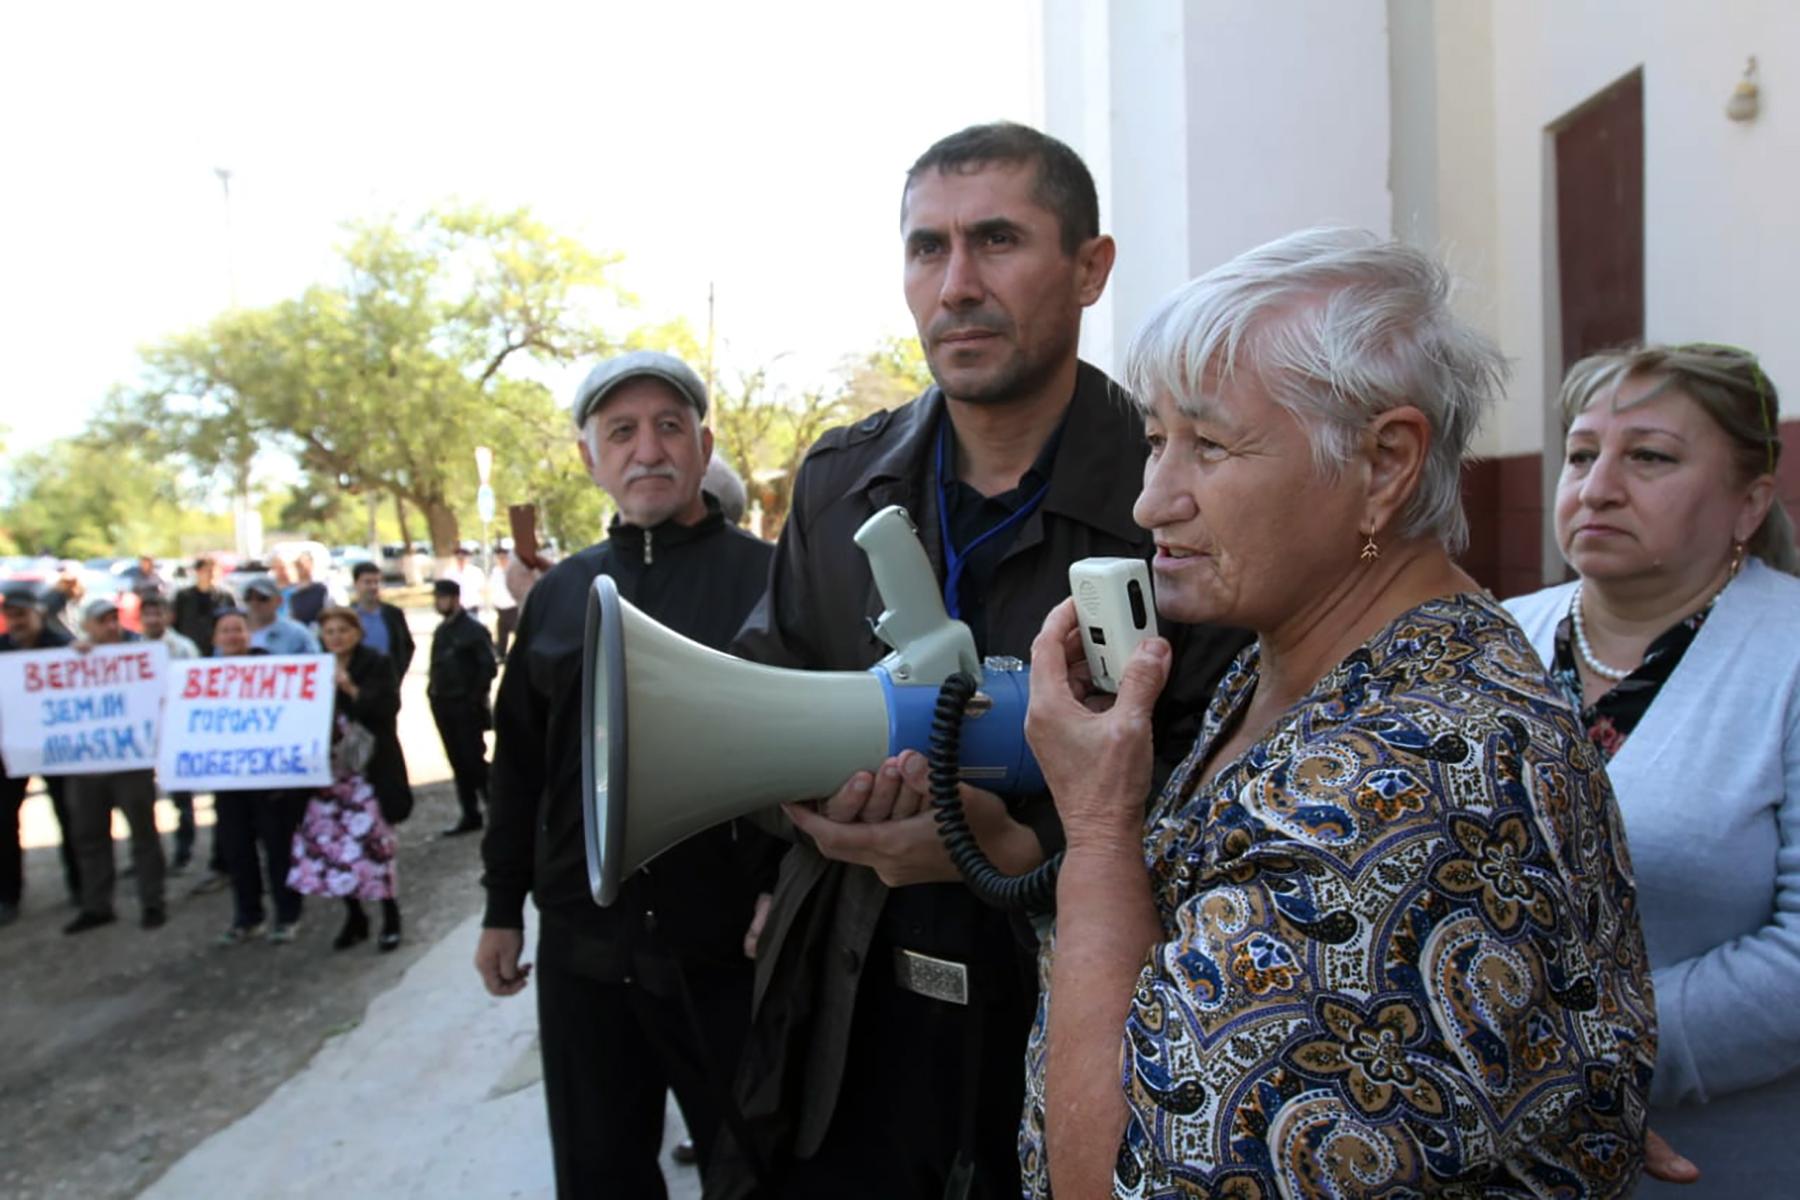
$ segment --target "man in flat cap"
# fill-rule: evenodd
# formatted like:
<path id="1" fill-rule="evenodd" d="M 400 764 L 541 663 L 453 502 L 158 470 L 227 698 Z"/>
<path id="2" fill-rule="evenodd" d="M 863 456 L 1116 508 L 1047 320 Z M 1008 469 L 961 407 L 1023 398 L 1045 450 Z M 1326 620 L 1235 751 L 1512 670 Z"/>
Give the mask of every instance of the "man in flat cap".
<path id="1" fill-rule="evenodd" d="M 479 831 L 483 828 L 483 805 L 489 784 L 485 734 L 492 724 L 490 688 L 498 667 L 493 642 L 485 627 L 462 606 L 462 585 L 454 578 L 441 578 L 434 582 L 434 606 L 443 619 L 433 635 L 427 697 L 453 773 L 461 815 L 457 824 L 445 832 L 448 837 Z"/>
<path id="2" fill-rule="evenodd" d="M 281 587 L 271 576 L 258 576 L 245 584 L 244 594 L 252 647 L 273 655 L 320 653 L 318 638 L 308 628 L 291 619 L 280 615 Z"/>
<path id="3" fill-rule="evenodd" d="M 590 897 L 584 854 L 581 783 L 583 636 L 588 597 L 596 575 L 611 575 L 623 597 L 660 623 L 702 644 L 723 649 L 762 593 L 771 550 L 765 543 L 727 523 L 701 483 L 713 445 L 704 384 L 690 367 L 668 354 L 640 350 L 599 363 L 578 389 L 573 407 L 582 462 L 619 511 L 605 540 L 558 563 L 531 588 L 499 690 L 489 812 L 483 850 L 487 906 L 475 964 L 491 994 L 509 997 L 524 988 L 530 968 L 521 965 L 524 898 L 533 895 L 542 919 L 536 960 L 541 1051 L 558 1192 L 562 1197 L 663 1195 L 659 1161 L 666 1088 L 674 1090 L 694 1137 L 703 1174 L 722 1115 L 715 1100 L 728 1086 L 749 1014 L 751 973 L 742 945 L 758 891 L 773 886 L 774 843 L 747 825 L 723 825 L 678 845 L 624 885 L 617 902 L 602 910 Z"/>

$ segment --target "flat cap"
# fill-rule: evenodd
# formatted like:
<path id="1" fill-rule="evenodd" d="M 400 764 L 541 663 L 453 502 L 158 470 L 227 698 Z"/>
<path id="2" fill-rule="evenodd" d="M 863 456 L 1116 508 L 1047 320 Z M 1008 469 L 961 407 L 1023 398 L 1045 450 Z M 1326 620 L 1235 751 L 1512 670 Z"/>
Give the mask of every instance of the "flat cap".
<path id="1" fill-rule="evenodd" d="M 635 378 L 649 377 L 664 381 L 693 406 L 701 420 L 705 420 L 709 408 L 705 384 L 692 368 L 673 355 L 653 350 L 639 350 L 620 355 L 602 362 L 593 368 L 578 389 L 571 410 L 575 423 L 579 428 L 617 387 Z"/>
<path id="2" fill-rule="evenodd" d="M 15 581 L 4 584 L 0 589 L 0 605 L 42 611 L 47 607 L 42 587 L 36 583 L 28 581 Z"/>
<path id="3" fill-rule="evenodd" d="M 246 582 L 243 589 L 246 596 L 259 595 L 268 598 L 278 598 L 280 594 L 280 588 L 270 576 L 259 576 Z"/>
<path id="4" fill-rule="evenodd" d="M 83 609 L 83 619 L 88 620 L 96 620 L 106 616 L 118 613 L 119 609 L 117 602 L 111 597 L 99 597 L 88 602 Z"/>
<path id="5" fill-rule="evenodd" d="M 434 596 L 450 596 L 460 598 L 461 594 L 461 586 L 458 581 L 446 578 L 441 578 L 434 581 L 433 590 Z"/>

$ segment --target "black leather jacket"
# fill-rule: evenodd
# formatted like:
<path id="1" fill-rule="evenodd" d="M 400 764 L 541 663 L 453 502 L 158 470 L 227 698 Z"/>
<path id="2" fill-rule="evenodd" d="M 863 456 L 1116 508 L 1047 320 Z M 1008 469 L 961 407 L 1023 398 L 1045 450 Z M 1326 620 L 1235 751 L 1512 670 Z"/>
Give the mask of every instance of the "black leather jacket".
<path id="1" fill-rule="evenodd" d="M 864 520 L 892 503 L 908 509 L 939 579 L 944 573 L 932 448 L 945 401 L 935 386 L 910 403 L 825 434 L 809 453 L 796 480 L 794 504 L 776 551 L 769 589 L 732 648 L 744 657 L 776 665 L 821 670 L 865 669 L 888 652 L 869 627 L 883 607 L 866 557 L 851 540 Z M 858 986 L 888 986 L 882 966 L 867 960 L 890 892 L 871 869 L 831 862 L 804 841 L 787 852 L 757 955 L 756 1017 L 746 1061 L 779 1062 L 740 1097 L 750 1118 L 794 1122 L 792 1149 L 809 1157 L 819 1146 L 837 1102 Z M 1125 394 L 1096 368 L 1082 363 L 1042 506 L 1019 526 L 985 596 L 986 653 L 1025 659 L 1048 611 L 1069 596 L 1068 566 L 1091 556 L 1150 557 L 1154 541 L 1132 518 L 1147 450 L 1141 419 Z M 1211 690 L 1248 635 L 1198 626 L 1163 628 L 1174 647 L 1174 668 L 1156 713 L 1160 780 L 1190 749 Z M 914 929 L 907 947 L 962 962 L 1017 953 L 1005 926 L 958 884 L 917 885 L 961 893 L 963 917 L 952 921 L 956 898 L 941 895 L 936 927 Z M 1013 810 L 1050 850 L 1061 847 L 1061 834 L 1052 802 L 1044 795 Z M 1017 1029 L 1021 1062 L 1027 1028 Z"/>
<path id="2" fill-rule="evenodd" d="M 465 610 L 458 607 L 457 612 L 443 620 L 433 634 L 427 692 L 433 703 L 473 704 L 484 711 L 488 708 L 490 687 L 498 668 L 492 639 L 485 627 Z"/>

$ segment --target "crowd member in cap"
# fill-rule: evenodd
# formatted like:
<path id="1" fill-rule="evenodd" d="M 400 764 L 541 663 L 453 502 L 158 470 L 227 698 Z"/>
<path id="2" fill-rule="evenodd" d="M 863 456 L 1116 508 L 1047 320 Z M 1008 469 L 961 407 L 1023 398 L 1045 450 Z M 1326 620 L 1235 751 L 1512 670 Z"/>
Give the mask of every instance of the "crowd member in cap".
<path id="1" fill-rule="evenodd" d="M 203 658 L 212 656 L 212 635 L 215 614 L 220 610 L 236 607 L 231 593 L 216 584 L 216 562 L 210 555 L 201 555 L 193 561 L 193 583 L 175 593 L 173 608 L 173 623 L 175 630 L 195 643 Z"/>
<path id="2" fill-rule="evenodd" d="M 1076 356 L 1082 311 L 1101 297 L 1114 260 L 1113 241 L 1101 233 L 1095 186 L 1082 160 L 1063 143 L 1017 124 L 968 128 L 933 145 L 912 165 L 900 196 L 904 291 L 936 386 L 899 409 L 826 434 L 804 460 L 764 601 L 737 643 L 744 656 L 789 668 L 864 669 L 885 654 L 864 618 L 880 610 L 870 566 L 851 536 L 872 513 L 896 503 L 911 512 L 951 613 L 968 623 L 981 654 L 1023 657 L 1049 609 L 1069 594 L 1068 566 L 1085 556 L 1149 556 L 1151 540 L 1131 519 L 1135 475 L 1146 454 L 1142 423 L 1105 375 Z M 758 948 L 758 1011 L 741 1078 L 744 1107 L 780 1173 L 773 1187 L 780 1196 L 936 1197 L 952 1185 L 994 1197 L 1020 1194 L 1016 1146 L 1024 1048 L 1035 996 L 1031 958 L 1006 915 L 985 907 L 956 878 L 924 800 L 921 755 L 855 776 L 821 812 L 791 807 L 805 837 L 788 854 Z M 1009 812 L 983 792 L 970 798 L 971 824 L 1001 869 L 1016 873 L 1059 845 L 1060 833 L 1048 796 L 1030 797 Z M 1200 704 L 1241 638 L 1200 627 L 1177 641 L 1182 684 L 1159 713 L 1158 734 L 1175 761 L 1180 718 Z"/>
<path id="3" fill-rule="evenodd" d="M 488 575 L 487 587 L 491 605 L 495 613 L 495 630 L 494 637 L 499 658 L 504 660 L 512 637 L 517 627 L 519 603 L 512 593 L 507 581 L 507 573 L 511 560 L 510 551 L 504 547 L 496 547 L 493 552 L 494 563 Z"/>
<path id="4" fill-rule="evenodd" d="M 301 896 L 287 885 L 292 837 L 308 800 L 307 792 L 293 789 L 252 789 L 215 792 L 216 835 L 223 851 L 233 893 L 233 920 L 217 941 L 223 946 L 239 945 L 266 935 L 270 942 L 279 944 L 293 941 L 302 912 Z M 216 613 L 212 638 L 214 657 L 254 656 L 269 653 L 253 645 L 248 614 L 229 607 Z M 265 888 L 274 912 L 274 927 L 266 927 Z"/>
<path id="5" fill-rule="evenodd" d="M 402 610 L 380 599 L 381 574 L 379 566 L 370 562 L 360 562 L 353 569 L 354 609 L 363 627 L 362 645 L 376 652 L 387 655 L 393 662 L 397 677 L 403 681 L 415 653 L 415 643 Z"/>
<path id="6" fill-rule="evenodd" d="M 131 856 L 140 905 L 140 919 L 143 929 L 156 929 L 166 922 L 164 887 L 165 859 L 155 825 L 156 788 L 151 768 L 69 776 L 68 797 L 75 851 L 80 867 L 80 912 L 64 929 L 65 934 L 78 934 L 114 922 L 115 871 L 111 814 L 116 807 L 124 814 L 130 830 Z M 138 635 L 121 627 L 117 603 L 103 597 L 90 603 L 85 610 L 83 646 L 103 646 L 141 640 Z"/>
<path id="7" fill-rule="evenodd" d="M 611 575 L 622 596 L 653 618 L 705 646 L 725 647 L 762 590 L 770 551 L 764 543 L 728 525 L 700 485 L 712 444 L 704 385 L 688 366 L 667 354 L 640 350 L 598 364 L 578 390 L 573 408 L 582 461 L 619 510 L 606 539 L 559 562 L 531 589 L 500 687 L 488 827 L 483 846 L 487 903 L 475 966 L 491 994 L 510 997 L 526 987 L 528 966 L 521 965 L 523 906 L 529 892 L 543 915 L 536 959 L 541 1053 L 558 1194 L 566 1198 L 611 1194 L 652 1197 L 665 1194 L 658 1156 L 667 1089 L 673 1089 L 695 1137 L 704 1173 L 721 1116 L 717 1099 L 730 1075 L 750 1009 L 750 974 L 742 943 L 758 888 L 770 885 L 769 840 L 749 827 L 719 827 L 683 842 L 625 885 L 617 902 L 603 910 L 590 897 L 583 844 L 581 779 L 583 636 L 589 592 L 597 575 Z"/>
<path id="8" fill-rule="evenodd" d="M 352 609 L 333 605 L 320 614 L 320 634 L 335 663 L 333 783 L 309 799 L 303 819 L 293 835 L 288 883 L 298 893 L 342 898 L 347 917 L 332 946 L 340 951 L 367 939 L 370 930 L 362 900 L 380 900 L 384 917 L 377 948 L 385 953 L 399 947 L 401 935 L 394 862 L 397 843 L 391 825 L 409 815 L 413 801 L 396 724 L 399 707 L 399 679 L 391 659 L 362 645 L 363 623 Z M 373 737 L 367 759 L 359 762 L 343 753 L 342 743 L 358 727 Z"/>
<path id="9" fill-rule="evenodd" d="M 270 576 L 260 576 L 249 581 L 244 588 L 245 606 L 250 621 L 252 646 L 272 655 L 316 653 L 321 649 L 316 636 L 304 626 L 280 614 L 281 588 Z"/>
<path id="10" fill-rule="evenodd" d="M 428 690 L 431 710 L 453 773 L 461 815 L 457 824 L 445 832 L 448 837 L 479 831 L 484 827 L 483 808 L 488 788 L 486 731 L 492 727 L 491 686 L 497 669 L 494 645 L 486 629 L 461 605 L 462 587 L 456 580 L 444 579 L 434 583 L 434 606 L 443 619 L 433 635 Z"/>
<path id="11" fill-rule="evenodd" d="M 158 642 L 167 647 L 171 661 L 199 657 L 198 647 L 192 641 L 170 627 L 168 601 L 159 591 L 146 591 L 141 594 L 139 613 L 144 641 Z M 170 862 L 170 873 L 182 872 L 191 861 L 196 832 L 192 792 L 173 792 L 167 796 L 177 813 L 174 853 Z M 216 853 L 216 831 L 214 837 Z"/>
<path id="12" fill-rule="evenodd" d="M 483 608 L 487 576 L 478 565 L 473 562 L 470 551 L 460 544 L 455 551 L 453 569 L 443 582 L 455 582 L 459 589 L 459 601 L 462 607 L 479 621 Z"/>
<path id="13" fill-rule="evenodd" d="M 0 653 L 11 651 L 53 649 L 68 645 L 70 640 L 63 631 L 45 622 L 43 594 L 35 583 L 11 583 L 0 594 L 7 631 L 0 634 Z M 19 812 L 27 793 L 29 776 L 0 775 L 0 820 L 7 822 L 7 831 L 0 845 L 0 925 L 10 924 L 17 917 L 23 893 L 23 853 L 20 837 Z M 65 777 L 55 776 L 44 780 L 61 834 L 60 851 L 66 884 L 71 900 L 77 900 L 79 873 L 70 834 L 71 824 L 65 796 Z"/>
<path id="14" fill-rule="evenodd" d="M 1652 1128 L 1697 1165 L 1706 1196 L 1791 1195 L 1798 1161 L 1787 1140 L 1800 1099 L 1800 772 L 1800 553 L 1776 483 L 1782 448 L 1778 390 L 1755 355 L 1735 347 L 1695 344 L 1633 347 L 1595 355 L 1571 366 L 1556 406 L 1566 439 L 1554 513 L 1558 546 L 1577 580 L 1506 602 L 1569 699 L 1619 794 L 1631 851 L 1657 1004 L 1657 1067 L 1650 1096 Z M 1639 1195 L 1676 1195 L 1675 1189 L 1648 1183 Z"/>

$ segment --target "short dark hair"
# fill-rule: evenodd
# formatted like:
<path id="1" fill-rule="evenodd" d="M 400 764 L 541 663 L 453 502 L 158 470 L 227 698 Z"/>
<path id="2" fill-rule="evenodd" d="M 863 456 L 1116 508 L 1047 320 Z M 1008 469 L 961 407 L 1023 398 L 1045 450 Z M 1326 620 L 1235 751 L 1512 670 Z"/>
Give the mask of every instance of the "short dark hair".
<path id="1" fill-rule="evenodd" d="M 150 608 L 166 609 L 168 605 L 168 600 L 162 593 L 155 591 L 147 591 L 140 594 L 140 610 Z"/>
<path id="2" fill-rule="evenodd" d="M 1083 160 L 1064 142 L 1015 121 L 973 125 L 939 140 L 926 150 L 909 169 L 903 190 L 902 219 L 903 223 L 906 197 L 916 179 L 934 168 L 941 173 L 972 174 L 995 162 L 1035 165 L 1038 174 L 1033 195 L 1035 201 L 1058 218 L 1064 254 L 1073 255 L 1083 242 L 1099 235 L 1099 208 L 1095 183 Z"/>
<path id="3" fill-rule="evenodd" d="M 355 564 L 351 571 L 353 582 L 368 574 L 380 574 L 380 569 L 374 562 L 363 561 Z"/>
<path id="4" fill-rule="evenodd" d="M 214 557 L 209 554 L 202 554 L 194 559 L 192 566 L 196 570 L 216 566 Z"/>
<path id="5" fill-rule="evenodd" d="M 225 619 L 234 617 L 243 619 L 248 623 L 248 613 L 244 610 L 234 606 L 227 605 L 217 608 L 212 615 L 212 624 L 215 629 L 219 622 Z"/>

